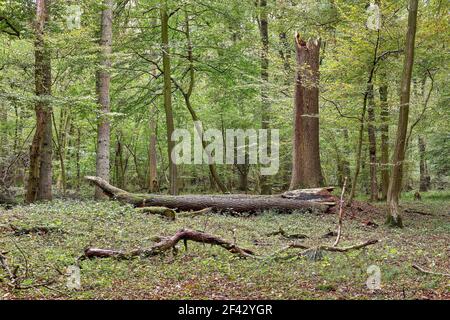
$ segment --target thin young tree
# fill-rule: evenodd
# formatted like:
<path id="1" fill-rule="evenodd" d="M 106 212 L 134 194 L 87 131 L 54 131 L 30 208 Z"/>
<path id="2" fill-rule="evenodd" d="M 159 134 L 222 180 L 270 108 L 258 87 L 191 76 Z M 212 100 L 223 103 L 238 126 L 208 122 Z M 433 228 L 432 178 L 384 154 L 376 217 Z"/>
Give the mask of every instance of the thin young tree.
<path id="1" fill-rule="evenodd" d="M 394 227 L 403 227 L 402 219 L 399 207 L 399 196 L 401 191 L 402 181 L 402 174 L 403 162 L 405 158 L 405 149 L 408 124 L 410 97 L 411 80 L 414 61 L 414 54 L 415 38 L 417 26 L 417 22 L 418 0 L 409 0 L 408 28 L 406 37 L 405 54 L 402 79 L 401 84 L 400 103 L 400 107 L 395 147 L 392 159 L 392 169 L 387 197 L 388 207 L 388 211 L 387 224 Z"/>
<path id="2" fill-rule="evenodd" d="M 171 156 L 175 145 L 171 138 L 174 131 L 174 120 L 172 108 L 171 64 L 169 40 L 169 16 L 167 10 L 167 3 L 163 3 L 160 8 L 161 26 L 162 54 L 163 58 L 163 65 L 164 87 L 163 91 L 164 99 L 164 104 L 166 119 L 168 151 L 169 169 L 169 193 L 175 196 L 178 192 L 177 179 L 177 167 Z"/>
<path id="3" fill-rule="evenodd" d="M 389 118 L 388 95 L 388 87 L 385 74 L 382 72 L 382 83 L 379 88 L 380 102 L 380 112 L 381 126 L 380 124 L 381 140 L 380 146 L 381 152 L 380 162 L 381 168 L 381 199 L 386 201 L 389 184 L 389 169 L 388 165 L 389 161 Z"/>

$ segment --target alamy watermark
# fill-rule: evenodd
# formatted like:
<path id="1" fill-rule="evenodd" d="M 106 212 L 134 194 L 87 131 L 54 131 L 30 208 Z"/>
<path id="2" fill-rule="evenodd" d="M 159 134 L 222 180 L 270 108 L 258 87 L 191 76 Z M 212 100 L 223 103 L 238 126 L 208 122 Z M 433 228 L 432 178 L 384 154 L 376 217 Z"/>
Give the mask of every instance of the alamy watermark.
<path id="1" fill-rule="evenodd" d="M 381 25 L 381 14 L 380 9 L 378 5 L 372 2 L 371 2 L 369 6 L 367 7 L 366 12 L 369 14 L 366 25 L 368 29 L 376 31 L 380 29 Z"/>
<path id="2" fill-rule="evenodd" d="M 369 274 L 369 277 L 368 277 L 366 282 L 367 288 L 373 291 L 382 289 L 381 288 L 381 271 L 379 267 L 375 265 L 370 265 L 367 269 L 367 274 Z"/>
<path id="3" fill-rule="evenodd" d="M 66 287 L 70 290 L 79 290 L 81 287 L 81 274 L 80 267 L 75 265 L 72 265 L 67 268 L 67 278 Z"/>
<path id="4" fill-rule="evenodd" d="M 203 131 L 202 124 L 199 120 L 194 123 L 194 134 L 192 139 L 192 132 L 187 129 L 177 129 L 172 133 L 171 140 L 177 143 L 172 151 L 171 160 L 176 164 L 260 164 L 260 175 L 275 175 L 279 169 L 279 129 L 227 129 L 223 131 L 216 129 L 210 129 Z"/>

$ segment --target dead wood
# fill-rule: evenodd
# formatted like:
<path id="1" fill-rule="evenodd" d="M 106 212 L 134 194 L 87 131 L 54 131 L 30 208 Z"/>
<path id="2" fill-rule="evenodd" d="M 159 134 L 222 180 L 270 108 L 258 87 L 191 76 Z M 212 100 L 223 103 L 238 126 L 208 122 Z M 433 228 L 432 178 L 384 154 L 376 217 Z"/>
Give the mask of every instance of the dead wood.
<path id="1" fill-rule="evenodd" d="M 434 272 L 423 268 L 416 264 L 413 264 L 412 267 L 417 270 L 421 272 L 426 274 L 437 275 L 441 276 L 450 277 L 450 274 L 446 273 L 444 273 Z"/>
<path id="2" fill-rule="evenodd" d="M 320 194 L 314 191 L 306 195 L 309 200 L 302 200 L 298 198 L 286 198 L 286 195 L 249 195 L 245 194 L 239 195 L 182 195 L 178 196 L 147 194 L 136 194 L 127 192 L 111 185 L 101 178 L 88 176 L 84 178 L 103 190 L 102 191 L 112 199 L 131 204 L 137 207 L 165 207 L 179 211 L 196 211 L 211 208 L 212 211 L 221 212 L 228 212 L 243 213 L 241 212 L 255 213 L 267 210 L 271 210 L 289 213 L 296 210 L 303 211 L 313 211 L 326 212 L 334 203 L 329 200 L 333 198 L 326 188 L 320 190 Z"/>
<path id="3" fill-rule="evenodd" d="M 280 235 L 285 238 L 288 239 L 303 239 L 308 238 L 308 236 L 303 234 L 288 234 L 285 230 L 280 227 L 279 226 L 279 230 L 274 232 L 268 233 L 267 236 L 273 236 Z"/>
<path id="4" fill-rule="evenodd" d="M 165 207 L 143 207 L 141 208 L 136 208 L 136 211 L 147 214 L 153 214 L 160 215 L 171 220 L 175 220 L 176 216 L 176 210 Z"/>
<path id="5" fill-rule="evenodd" d="M 339 203 L 339 208 L 338 223 L 338 227 L 337 236 L 335 241 L 333 245 L 333 247 L 337 246 L 340 240 L 341 236 L 343 219 L 344 211 L 343 213 L 344 199 L 344 195 L 347 181 L 347 177 L 345 177 L 343 185 Z"/>
<path id="6" fill-rule="evenodd" d="M 64 232 L 62 229 L 54 227 L 39 226 L 28 228 L 17 228 L 16 226 L 10 225 L 10 227 L 14 232 L 14 236 L 19 236 L 28 234 L 32 234 L 45 235 L 49 233 L 54 232 L 62 233 Z"/>
<path id="7" fill-rule="evenodd" d="M 138 249 L 127 252 L 119 250 L 104 249 L 98 248 L 89 248 L 85 249 L 83 258 L 108 258 L 127 259 L 138 256 L 147 257 L 161 254 L 169 250 L 176 250 L 176 246 L 179 241 L 184 241 L 185 246 L 187 249 L 187 241 L 192 241 L 206 244 L 217 245 L 225 249 L 234 254 L 236 254 L 242 257 L 253 257 L 255 256 L 254 252 L 248 249 L 241 248 L 234 244 L 217 236 L 202 232 L 188 229 L 181 229 L 172 236 L 162 238 L 162 240 L 151 247 L 147 249 Z"/>

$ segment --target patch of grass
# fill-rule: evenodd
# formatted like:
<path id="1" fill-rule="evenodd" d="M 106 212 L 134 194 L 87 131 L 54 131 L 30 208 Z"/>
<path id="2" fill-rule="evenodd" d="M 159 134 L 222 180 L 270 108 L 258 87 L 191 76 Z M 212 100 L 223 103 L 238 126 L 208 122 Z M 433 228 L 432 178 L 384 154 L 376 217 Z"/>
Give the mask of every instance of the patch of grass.
<path id="1" fill-rule="evenodd" d="M 401 205 L 406 208 L 425 210 L 433 215 L 404 214 L 405 229 L 393 229 L 383 226 L 384 216 L 362 213 L 354 219 L 345 219 L 341 246 L 350 245 L 374 238 L 382 240 L 378 244 L 356 251 L 345 253 L 326 252 L 321 261 L 312 261 L 305 258 L 275 259 L 271 255 L 291 241 L 280 236 L 266 236 L 281 227 L 288 233 L 299 233 L 309 235 L 303 241 L 305 245 L 332 244 L 334 238 L 321 238 L 330 230 L 336 230 L 336 216 L 310 213 L 283 215 L 268 212 L 257 216 L 237 217 L 210 214 L 192 218 L 179 218 L 173 221 L 137 212 L 132 207 L 111 201 L 97 202 L 91 201 L 57 200 L 50 203 L 18 206 L 11 210 L 0 210 L 0 250 L 6 251 L 10 266 L 19 266 L 18 275 L 31 285 L 50 279 L 57 280 L 51 286 L 25 290 L 13 290 L 7 286 L 5 273 L 0 268 L 0 299 L 22 298 L 41 299 L 265 299 L 307 299 L 330 298 L 382 299 L 403 298 L 405 289 L 407 298 L 449 298 L 448 279 L 438 276 L 420 274 L 410 266 L 415 263 L 437 271 L 449 273 L 448 245 L 450 238 L 449 202 L 440 198 L 436 201 L 429 198 L 422 202 L 404 201 Z M 155 236 L 169 236 L 184 227 L 207 232 L 232 240 L 235 234 L 239 246 L 252 249 L 264 259 L 242 259 L 219 247 L 189 242 L 187 252 L 181 243 L 177 256 L 170 253 L 145 259 L 137 258 L 130 260 L 100 259 L 81 261 L 81 289 L 72 291 L 66 287 L 67 277 L 64 273 L 69 266 L 74 265 L 86 246 L 127 250 L 152 246 Z M 65 231 L 16 236 L 7 228 L 10 224 L 23 228 L 38 226 L 53 226 Z M 371 264 L 381 268 L 382 290 L 373 293 L 366 288 L 367 269 Z M 362 222 L 368 220 L 376 222 L 379 228 L 366 227 Z M 292 249 L 284 255 L 295 253 L 299 249 Z"/>

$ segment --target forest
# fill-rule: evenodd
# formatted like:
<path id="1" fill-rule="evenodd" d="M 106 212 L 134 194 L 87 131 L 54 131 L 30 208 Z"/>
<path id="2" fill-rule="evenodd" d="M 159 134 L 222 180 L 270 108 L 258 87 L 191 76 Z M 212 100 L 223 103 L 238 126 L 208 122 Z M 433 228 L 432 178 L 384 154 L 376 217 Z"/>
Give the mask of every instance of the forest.
<path id="1" fill-rule="evenodd" d="M 0 0 L 0 300 L 33 299 L 261 300 L 358 299 L 450 299 L 450 108 L 449 1 L 439 0 Z"/>

